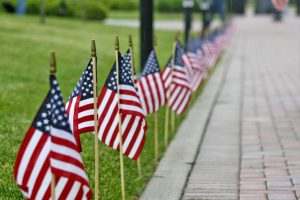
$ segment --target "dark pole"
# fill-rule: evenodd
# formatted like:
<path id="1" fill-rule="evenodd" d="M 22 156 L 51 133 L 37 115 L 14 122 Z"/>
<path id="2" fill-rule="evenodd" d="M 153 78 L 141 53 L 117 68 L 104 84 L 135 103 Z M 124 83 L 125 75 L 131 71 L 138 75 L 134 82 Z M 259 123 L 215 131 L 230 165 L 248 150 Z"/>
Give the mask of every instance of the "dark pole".
<path id="1" fill-rule="evenodd" d="M 182 4 L 184 9 L 185 27 L 185 42 L 186 46 L 189 38 L 189 37 L 192 24 L 192 13 L 194 5 L 194 1 L 192 0 L 183 0 L 183 4 Z"/>
<path id="2" fill-rule="evenodd" d="M 151 51 L 153 47 L 153 0 L 140 0 L 140 43 L 141 69 L 142 70 L 147 58 Z"/>
<path id="3" fill-rule="evenodd" d="M 201 14 L 202 12 L 201 18 L 202 16 L 202 25 L 201 38 L 204 38 L 207 34 L 210 24 L 211 19 L 210 12 L 210 4 L 208 0 L 202 0 L 199 6 L 200 8 Z"/>
<path id="4" fill-rule="evenodd" d="M 300 0 L 296 0 L 297 8 L 297 13 L 300 17 Z"/>

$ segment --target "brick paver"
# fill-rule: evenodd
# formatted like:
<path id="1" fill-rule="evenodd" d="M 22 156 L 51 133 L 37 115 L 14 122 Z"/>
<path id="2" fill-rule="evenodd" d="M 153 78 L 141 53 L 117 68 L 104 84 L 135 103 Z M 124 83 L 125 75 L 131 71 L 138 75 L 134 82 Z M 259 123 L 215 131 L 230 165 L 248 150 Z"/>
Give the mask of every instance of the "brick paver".
<path id="1" fill-rule="evenodd" d="M 228 63 L 229 67 L 225 80 L 213 109 L 198 155 L 183 192 L 182 199 L 202 199 L 279 200 L 292 200 L 300 198 L 300 18 L 289 16 L 284 23 L 273 23 L 270 17 L 243 18 L 236 21 L 237 30 L 229 50 L 232 58 Z"/>
<path id="2" fill-rule="evenodd" d="M 299 142 L 300 130 L 300 64 L 300 19 L 291 18 L 287 19 L 285 23 L 281 24 L 270 23 L 267 19 L 262 18 L 256 20 L 257 24 L 256 28 L 249 28 L 244 24 L 240 32 L 247 40 L 244 42 L 245 54 L 243 105 L 241 124 L 241 140 L 242 148 L 240 182 L 240 199 L 257 199 L 254 195 L 261 196 L 260 199 L 279 200 L 292 200 L 297 199 L 300 188 L 299 180 L 300 174 L 300 140 Z"/>

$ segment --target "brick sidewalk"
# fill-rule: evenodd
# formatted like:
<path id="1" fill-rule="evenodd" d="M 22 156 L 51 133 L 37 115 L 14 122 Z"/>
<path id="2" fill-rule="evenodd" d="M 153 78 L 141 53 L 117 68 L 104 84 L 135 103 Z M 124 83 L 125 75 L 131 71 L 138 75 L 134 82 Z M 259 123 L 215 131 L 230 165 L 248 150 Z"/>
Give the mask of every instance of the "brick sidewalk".
<path id="1" fill-rule="evenodd" d="M 241 33 L 248 38 L 245 44 L 245 57 L 244 78 L 243 89 L 244 87 L 242 118 L 242 141 L 241 139 L 242 148 L 240 182 L 240 200 L 250 199 L 257 200 L 292 200 L 300 198 L 300 85 L 300 36 L 300 19 L 298 18 L 298 25 L 291 25 L 296 22 L 294 18 L 290 18 L 285 24 L 276 24 L 264 25 L 264 20 L 255 30 L 244 28 Z M 269 36 L 272 32 L 273 36 Z"/>
<path id="2" fill-rule="evenodd" d="M 273 23 L 269 17 L 261 17 L 257 18 L 242 18 L 237 20 L 237 31 L 230 49 L 232 56 L 226 78 L 213 109 L 196 162 L 192 169 L 183 192 L 183 199 L 220 199 L 263 200 L 292 200 L 300 198 L 300 57 L 300 18 L 288 17 L 284 23 Z"/>
<path id="3" fill-rule="evenodd" d="M 300 18 L 288 16 L 283 23 L 273 23 L 270 17 L 248 17 L 235 19 L 237 29 L 231 43 L 215 73 L 210 78 L 203 93 L 192 108 L 189 114 L 179 129 L 140 198 L 142 200 L 174 200 L 179 199 L 194 200 L 289 200 L 300 199 Z"/>

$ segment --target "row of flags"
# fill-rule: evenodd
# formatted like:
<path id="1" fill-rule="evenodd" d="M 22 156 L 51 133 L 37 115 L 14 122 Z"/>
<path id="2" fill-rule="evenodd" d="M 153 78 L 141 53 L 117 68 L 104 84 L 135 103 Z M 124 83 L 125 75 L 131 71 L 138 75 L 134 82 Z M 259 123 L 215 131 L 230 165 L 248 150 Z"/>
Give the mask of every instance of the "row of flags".
<path id="1" fill-rule="evenodd" d="M 133 69 L 130 49 L 122 56 L 118 50 L 116 59 L 97 100 L 97 111 L 98 127 L 96 131 L 99 140 L 115 150 L 120 151 L 120 143 L 122 144 L 121 148 L 124 155 L 134 160 L 138 159 L 145 142 L 147 127 L 145 116 L 155 112 L 165 105 L 180 115 L 184 113 L 187 108 L 192 95 L 199 87 L 202 81 L 208 77 L 208 69 L 213 66 L 222 51 L 227 45 L 233 29 L 230 23 L 226 28 L 212 32 L 207 39 L 194 38 L 189 41 L 185 49 L 178 39 L 174 46 L 174 50 L 163 70 L 161 72 L 155 49 L 152 50 L 140 75 L 136 76 Z M 91 58 L 87 66 L 65 105 L 54 73 L 50 75 L 50 90 L 41 106 L 26 135 L 17 156 L 14 172 L 14 176 L 18 186 L 26 199 L 49 199 L 51 195 L 51 183 L 55 186 L 55 199 L 92 199 L 92 193 L 80 154 L 82 150 L 80 139 L 80 134 L 95 131 L 94 110 L 94 87 L 93 62 Z M 120 130 L 122 137 L 118 136 Z"/>

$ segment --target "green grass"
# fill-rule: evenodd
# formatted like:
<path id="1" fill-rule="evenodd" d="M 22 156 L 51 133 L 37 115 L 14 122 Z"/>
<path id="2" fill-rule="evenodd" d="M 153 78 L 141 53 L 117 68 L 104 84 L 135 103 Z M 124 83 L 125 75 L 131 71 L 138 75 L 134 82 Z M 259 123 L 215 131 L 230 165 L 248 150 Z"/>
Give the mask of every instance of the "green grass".
<path id="1" fill-rule="evenodd" d="M 29 16 L 25 17 L 0 14 L 1 25 L 0 30 L 0 103 L 0 138 L 2 142 L 0 146 L 0 199 L 22 199 L 21 194 L 13 179 L 13 168 L 16 156 L 25 134 L 49 88 L 49 54 L 53 49 L 56 53 L 58 70 L 57 75 L 65 101 L 78 80 L 90 57 L 90 43 L 92 38 L 96 40 L 99 61 L 98 66 L 99 89 L 103 84 L 114 60 L 114 37 L 119 34 L 122 53 L 127 49 L 127 36 L 132 33 L 135 49 L 139 46 L 137 29 L 123 28 L 107 26 L 97 22 L 89 22 L 83 23 L 77 20 L 53 18 L 48 18 L 46 25 L 40 25 L 38 17 Z M 126 191 L 128 199 L 137 199 L 146 182 L 151 176 L 155 168 L 154 153 L 153 117 L 147 117 L 149 129 L 147 135 L 146 143 L 141 156 L 143 178 L 139 179 L 135 162 L 125 157 L 125 171 Z M 100 143 L 100 195 L 105 199 L 120 199 L 121 194 L 120 183 L 119 154 L 113 150 Z M 93 137 L 91 133 L 81 135 L 83 150 L 82 155 L 91 186 L 94 187 L 94 156 Z M 157 50 L 159 59 L 163 66 L 171 53 L 173 37 L 174 33 L 166 32 L 156 32 L 159 43 Z M 159 158 L 164 153 L 163 134 L 164 110 L 159 111 Z M 135 57 L 137 62 L 139 57 L 136 50 Z M 135 67 L 139 68 L 138 62 Z"/>
<path id="2" fill-rule="evenodd" d="M 139 12 L 138 10 L 135 10 L 131 11 L 109 11 L 108 16 L 108 18 L 123 19 L 139 19 Z M 184 14 L 183 16 L 183 12 L 165 13 L 155 11 L 154 14 L 154 19 L 157 20 L 183 20 Z M 198 12 L 194 12 L 194 17 L 196 20 L 200 19 L 200 13 Z"/>
<path id="3" fill-rule="evenodd" d="M 90 43 L 92 38 L 96 40 L 98 56 L 98 71 L 99 91 L 103 84 L 114 60 L 114 37 L 119 34 L 122 53 L 127 49 L 127 38 L 130 33 L 133 37 L 134 48 L 138 49 L 139 45 L 138 38 L 138 30 L 129 28 L 106 26 L 97 22 L 88 22 L 84 23 L 78 20 L 54 18 L 48 18 L 46 25 L 40 25 L 38 17 L 29 16 L 25 17 L 0 14 L 0 71 L 0 138 L 2 142 L 0 146 L 0 199 L 22 199 L 22 196 L 13 178 L 13 168 L 16 156 L 25 134 L 49 88 L 49 54 L 53 49 L 56 53 L 58 70 L 57 76 L 65 100 L 69 96 L 86 65 L 90 57 Z M 147 120 L 149 128 L 147 134 L 146 143 L 141 156 L 143 178 L 139 178 L 135 161 L 125 158 L 125 178 L 127 199 L 137 199 L 155 169 L 154 155 L 153 116 L 148 116 Z M 109 148 L 100 142 L 99 146 L 100 154 L 100 193 L 101 199 L 109 199 L 113 200 L 121 198 L 119 157 L 119 153 Z M 92 133 L 81 135 L 83 150 L 82 155 L 91 186 L 94 191 L 94 143 Z M 158 58 L 162 67 L 166 62 L 171 53 L 174 32 L 156 32 L 159 43 L 157 50 Z M 164 128 L 164 109 L 160 109 L 159 114 L 159 157 L 161 158 L 165 149 L 163 132 Z M 138 62 L 139 54 L 135 50 L 136 68 L 139 68 Z M 176 117 L 176 124 L 177 128 L 184 117 Z M 195 94 L 192 101 L 203 91 L 204 83 L 196 96 Z M 170 141 L 175 134 L 169 134 Z"/>

